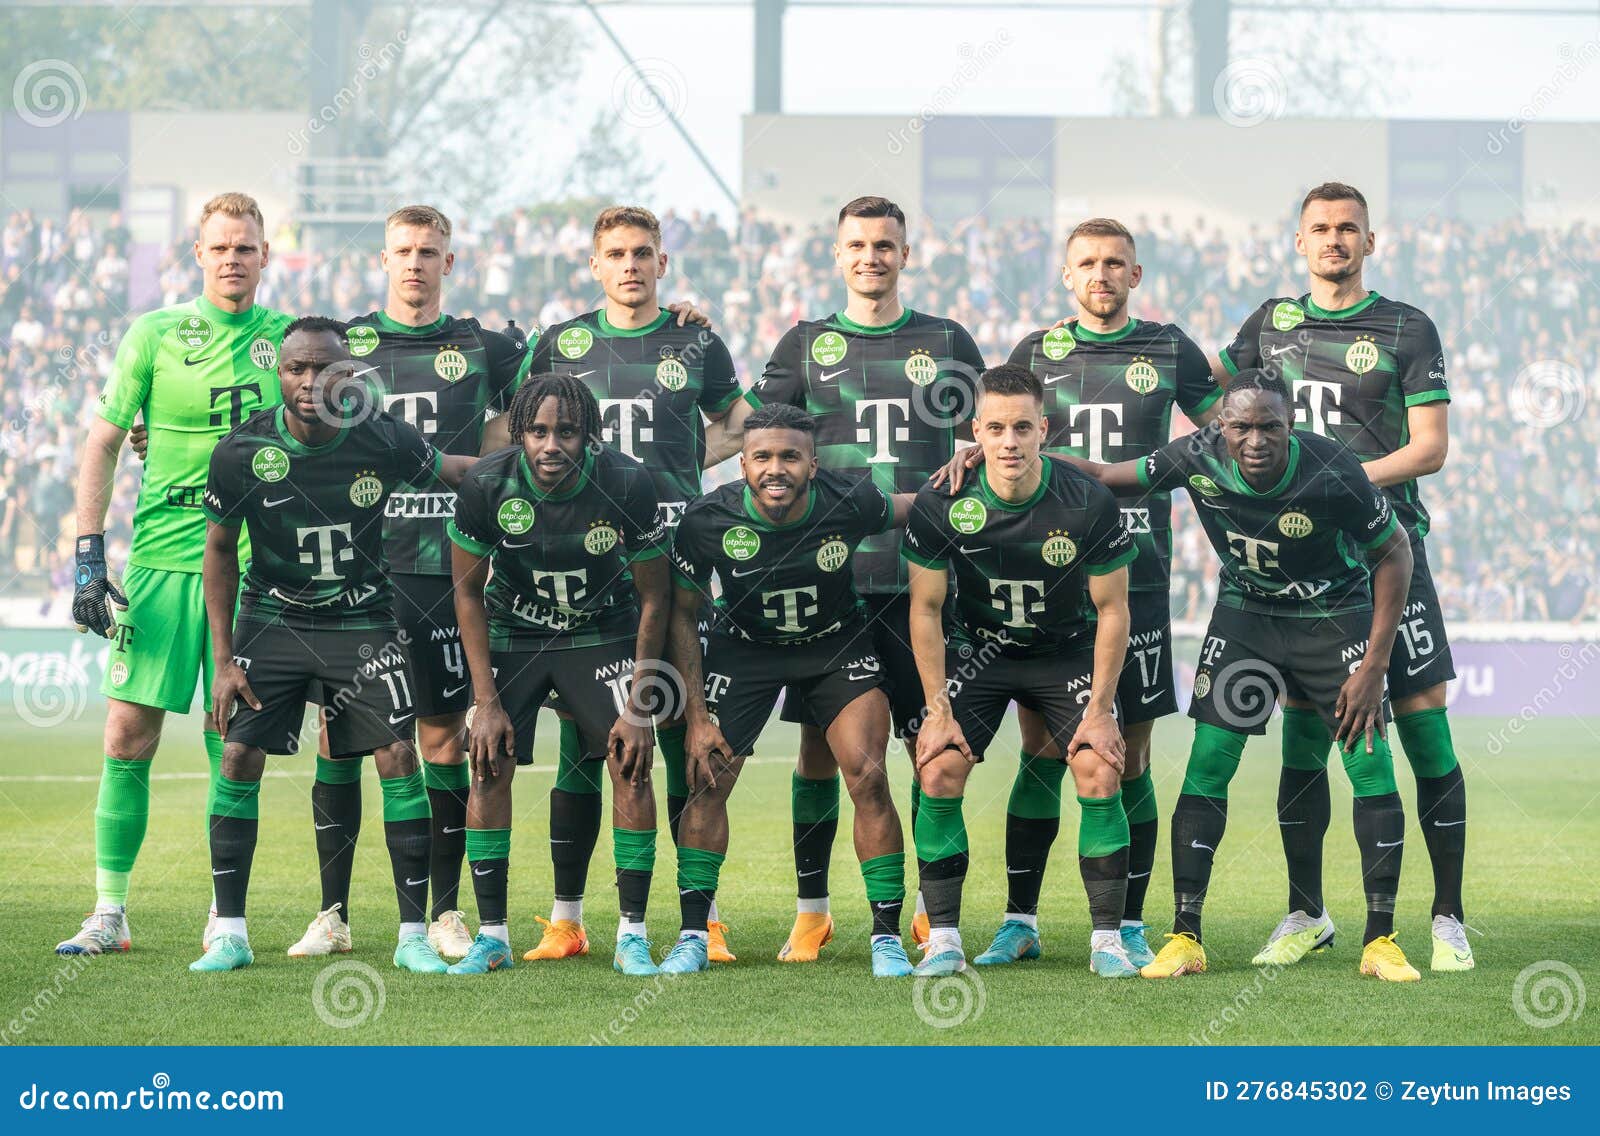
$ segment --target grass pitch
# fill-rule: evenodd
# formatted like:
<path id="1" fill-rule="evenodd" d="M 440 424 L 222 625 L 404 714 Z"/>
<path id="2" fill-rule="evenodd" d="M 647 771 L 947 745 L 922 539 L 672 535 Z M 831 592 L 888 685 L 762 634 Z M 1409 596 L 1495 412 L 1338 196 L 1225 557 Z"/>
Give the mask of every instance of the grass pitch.
<path id="1" fill-rule="evenodd" d="M 204 829 L 205 765 L 197 718 L 172 718 L 154 771 L 150 825 L 130 896 L 132 953 L 90 960 L 60 959 L 51 952 L 93 903 L 93 812 L 100 761 L 100 719 L 93 705 L 79 718 L 46 731 L 0 716 L 0 1041 L 16 1044 L 569 1044 L 716 1043 L 1253 1044 L 1563 1044 L 1600 1042 L 1600 1013 L 1577 1014 L 1584 983 L 1600 980 L 1600 766 L 1595 761 L 1600 728 L 1593 720 L 1540 720 L 1506 745 L 1490 741 L 1503 722 L 1455 720 L 1472 815 L 1466 900 L 1480 967 L 1464 976 L 1428 973 L 1431 879 L 1422 835 L 1411 820 L 1397 930 L 1424 981 L 1399 988 L 1357 976 L 1363 904 L 1349 821 L 1348 785 L 1337 771 L 1326 880 L 1328 904 L 1340 930 L 1335 948 L 1282 972 L 1258 971 L 1248 961 L 1282 914 L 1287 887 L 1273 810 L 1277 776 L 1275 737 L 1252 742 L 1232 792 L 1229 827 L 1206 909 L 1210 973 L 1173 982 L 1101 981 L 1087 973 L 1087 911 L 1074 860 L 1077 808 L 1069 800 L 1042 902 L 1043 960 L 937 982 L 875 981 L 868 975 L 868 916 L 850 839 L 846 800 L 831 882 L 838 937 L 814 966 L 775 962 L 794 911 L 788 788 L 795 734 L 774 722 L 732 798 L 732 843 L 719 897 L 739 962 L 704 975 L 631 981 L 612 973 L 609 956 L 615 921 L 608 834 L 603 833 L 590 876 L 591 956 L 469 979 L 402 974 L 391 967 L 396 917 L 374 773 L 366 772 L 365 819 L 353 893 L 355 952 L 340 963 L 294 962 L 283 954 L 315 913 L 319 896 L 309 813 L 310 756 L 270 761 L 249 910 L 255 965 L 232 975 L 191 975 L 210 890 Z M 966 809 L 973 855 L 962 928 L 970 957 L 985 947 L 1002 914 L 1004 805 L 1015 766 L 1016 733 L 1009 724 L 969 784 Z M 546 795 L 553 778 L 554 719 L 544 718 L 537 767 L 518 773 L 511 902 L 514 948 L 527 950 L 550 903 Z M 1157 727 L 1155 764 L 1163 831 L 1147 912 L 1154 933 L 1167 929 L 1171 911 L 1166 829 L 1191 734 L 1188 719 L 1170 717 Z M 663 826 L 650 924 L 659 950 L 675 937 L 674 856 Z M 892 759 L 897 804 L 908 802 L 908 766 Z M 1409 814 L 1415 800 L 1410 774 L 1398 775 Z"/>

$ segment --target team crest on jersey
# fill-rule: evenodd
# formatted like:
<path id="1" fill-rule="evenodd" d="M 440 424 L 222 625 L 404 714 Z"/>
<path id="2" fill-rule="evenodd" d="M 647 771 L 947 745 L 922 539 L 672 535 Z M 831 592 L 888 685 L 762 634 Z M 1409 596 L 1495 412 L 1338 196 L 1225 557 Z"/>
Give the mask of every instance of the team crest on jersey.
<path id="1" fill-rule="evenodd" d="M 1041 345 L 1041 349 L 1046 358 L 1052 361 L 1061 361 L 1075 348 L 1076 344 L 1069 327 L 1063 326 L 1049 330 L 1044 336 Z"/>
<path id="2" fill-rule="evenodd" d="M 350 326 L 346 335 L 348 349 L 353 357 L 364 357 L 375 351 L 379 345 L 380 339 L 377 330 L 369 326 Z"/>
<path id="3" fill-rule="evenodd" d="M 925 387 L 933 383 L 938 375 L 938 366 L 931 354 L 922 349 L 916 349 L 908 358 L 905 364 L 905 374 L 908 380 L 920 387 Z"/>
<path id="4" fill-rule="evenodd" d="M 1196 676 L 1194 684 L 1194 697 L 1199 698 L 1204 698 L 1210 693 L 1212 683 L 1210 673 L 1206 671 L 1200 671 Z"/>
<path id="5" fill-rule="evenodd" d="M 1142 396 L 1155 392 L 1161 382 L 1159 372 L 1150 359 L 1137 355 L 1125 371 L 1124 379 L 1128 387 Z"/>
<path id="6" fill-rule="evenodd" d="M 812 344 L 811 351 L 812 359 L 820 366 L 833 366 L 842 360 L 847 353 L 848 343 L 844 336 L 834 331 L 827 331 L 816 337 Z"/>
<path id="7" fill-rule="evenodd" d="M 434 363 L 435 375 L 448 382 L 456 382 L 467 374 L 469 365 L 466 356 L 453 345 L 438 351 Z"/>
<path id="8" fill-rule="evenodd" d="M 760 546 L 760 536 L 748 526 L 739 525 L 725 531 L 722 541 L 723 552 L 730 558 L 736 561 L 748 561 L 758 553 Z"/>
<path id="9" fill-rule="evenodd" d="M 118 686 L 124 685 L 128 680 L 130 671 L 128 665 L 121 660 L 113 663 L 109 671 L 109 676 L 113 685 Z"/>
<path id="10" fill-rule="evenodd" d="M 503 502 L 497 511 L 497 521 L 504 532 L 513 535 L 520 535 L 530 530 L 534 523 L 534 509 L 530 502 L 522 498 L 510 498 Z"/>
<path id="11" fill-rule="evenodd" d="M 277 348 L 268 338 L 258 337 L 249 346 L 249 356 L 253 364 L 261 370 L 273 370 L 276 366 L 278 355 Z"/>
<path id="12" fill-rule="evenodd" d="M 618 543 L 619 535 L 615 528 L 602 521 L 591 526 L 584 539 L 584 548 L 589 554 L 597 556 L 610 552 Z"/>
<path id="13" fill-rule="evenodd" d="M 1277 527 L 1282 535 L 1292 538 L 1302 538 L 1310 535 L 1314 528 L 1312 520 L 1304 514 L 1299 512 L 1289 512 L 1279 516 L 1277 520 Z"/>
<path id="14" fill-rule="evenodd" d="M 1203 496 L 1208 497 L 1214 497 L 1221 496 L 1223 491 L 1212 479 L 1204 475 L 1196 474 L 1188 478 L 1189 487 Z"/>
<path id="15" fill-rule="evenodd" d="M 1047 564 L 1059 568 L 1068 566 L 1076 558 L 1078 550 L 1074 541 L 1064 532 L 1051 531 L 1041 547 L 1042 557 Z"/>
<path id="16" fill-rule="evenodd" d="M 206 346 L 212 338 L 213 330 L 209 321 L 199 316 L 188 316 L 179 321 L 174 330 L 176 336 L 187 348 L 196 349 Z"/>
<path id="17" fill-rule="evenodd" d="M 1275 306 L 1271 319 L 1274 329 L 1281 332 L 1287 332 L 1300 325 L 1306 317 L 1304 310 L 1298 303 L 1291 301 L 1282 301 Z"/>
<path id="18" fill-rule="evenodd" d="M 657 382 L 665 389 L 675 392 L 681 391 L 687 386 L 689 379 L 688 371 L 685 365 L 677 359 L 668 357 L 661 360 L 657 365 L 655 375 Z"/>
<path id="19" fill-rule="evenodd" d="M 956 531 L 965 535 L 975 534 L 983 528 L 987 520 L 987 510 L 983 503 L 977 499 L 968 497 L 959 500 L 952 504 L 948 513 L 949 522 Z"/>
<path id="20" fill-rule="evenodd" d="M 259 450 L 252 459 L 251 468 L 256 477 L 263 482 L 274 483 L 281 481 L 287 476 L 290 466 L 288 455 L 280 448 L 273 446 L 267 446 Z"/>
<path id="21" fill-rule="evenodd" d="M 557 348 L 565 358 L 576 360 L 583 357 L 591 348 L 594 340 L 593 333 L 583 326 L 575 326 L 562 331 L 557 340 Z"/>
<path id="22" fill-rule="evenodd" d="M 849 558 L 850 552 L 849 547 L 841 540 L 836 537 L 828 540 L 819 547 L 816 557 L 817 564 L 824 572 L 834 572 L 843 566 Z"/>
<path id="23" fill-rule="evenodd" d="M 366 508 L 376 504 L 382 496 L 384 488 L 382 481 L 371 471 L 361 471 L 352 484 L 348 494 L 351 502 L 359 507 Z"/>
<path id="24" fill-rule="evenodd" d="M 1350 345 L 1345 354 L 1345 363 L 1348 369 L 1358 375 L 1362 375 L 1374 369 L 1380 361 L 1380 352 L 1374 340 L 1369 336 L 1360 336 Z"/>

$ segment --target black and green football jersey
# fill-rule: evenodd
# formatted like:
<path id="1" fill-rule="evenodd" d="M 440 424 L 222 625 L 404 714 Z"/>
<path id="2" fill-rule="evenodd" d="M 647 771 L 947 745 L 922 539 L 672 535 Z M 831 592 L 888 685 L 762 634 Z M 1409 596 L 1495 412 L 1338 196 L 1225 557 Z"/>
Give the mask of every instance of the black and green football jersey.
<path id="1" fill-rule="evenodd" d="M 1049 425 L 1045 449 L 1107 464 L 1140 458 L 1170 441 L 1174 404 L 1192 419 L 1207 411 L 1222 395 L 1202 351 L 1178 326 L 1131 319 L 1119 331 L 1102 334 L 1081 327 L 1076 319 L 1061 327 L 1033 332 L 1018 344 L 1008 361 L 1033 370 L 1044 388 L 1044 411 Z M 1118 496 L 1123 520 L 1140 552 L 1130 571 L 1130 590 L 1167 591 L 1171 579 L 1171 496 L 1144 492 Z"/>
<path id="2" fill-rule="evenodd" d="M 1005 655 L 1027 657 L 1077 648 L 1091 642 L 1086 576 L 1106 574 L 1134 561 L 1138 553 L 1111 492 L 1071 467 L 1044 459 L 1040 487 L 1026 502 L 1004 502 L 991 490 L 985 468 L 952 497 L 942 487 L 923 486 L 914 501 L 903 540 L 901 556 L 926 568 L 951 569 L 956 588 L 952 641 L 996 645 Z"/>
<path id="3" fill-rule="evenodd" d="M 561 492 L 547 494 L 536 485 L 521 446 L 510 446 L 488 455 L 475 465 L 458 490 L 455 515 L 449 526 L 450 540 L 475 555 L 491 557 L 492 572 L 485 594 L 492 650 L 533 650 L 589 647 L 637 636 L 638 607 L 629 565 L 666 553 L 666 537 L 652 480 L 642 464 L 607 446 L 589 450 L 576 483 Z"/>
<path id="4" fill-rule="evenodd" d="M 1187 489 L 1204 530 L 1222 564 L 1217 604 L 1249 612 L 1307 618 L 1371 607 L 1369 575 L 1361 550 L 1374 548 L 1388 538 L 1398 522 L 1387 496 L 1372 485 L 1355 457 L 1338 443 L 1298 429 L 1291 433 L 1288 465 L 1279 483 L 1263 493 L 1252 489 L 1229 454 L 1218 422 L 1153 452 L 1138 466 L 1141 483 L 1154 490 Z"/>
<path id="5" fill-rule="evenodd" d="M 618 329 L 598 310 L 546 329 L 534 350 L 531 373 L 560 372 L 585 381 L 599 401 L 603 426 L 602 441 L 645 465 L 654 481 L 667 529 L 676 525 L 687 503 L 699 496 L 705 454 L 703 414 L 717 417 L 742 396 L 731 355 L 719 336 L 694 324 L 678 327 L 673 313 L 663 310 L 654 322 L 640 329 Z"/>
<path id="6" fill-rule="evenodd" d="M 908 310 L 893 325 L 865 328 L 841 314 L 797 324 L 781 338 L 754 390 L 762 403 L 786 403 L 801 408 L 816 419 L 818 456 L 823 467 L 853 477 L 869 477 L 884 493 L 915 492 L 953 455 L 958 428 L 967 439 L 983 360 L 970 334 L 957 322 Z M 906 587 L 906 574 L 897 554 L 898 538 L 887 534 L 865 540 L 855 558 L 856 586 L 861 593 L 901 593 Z"/>
<path id="7" fill-rule="evenodd" d="M 325 445 L 307 446 L 288 431 L 282 406 L 257 412 L 219 441 L 213 453 L 203 500 L 204 513 L 214 523 L 245 528 L 253 551 L 244 577 L 238 619 L 254 622 L 275 621 L 290 627 L 313 629 L 367 629 L 392 625 L 392 589 L 382 549 L 385 503 L 398 488 L 434 485 L 443 455 L 408 424 L 380 411 L 361 417 Z"/>
<path id="8" fill-rule="evenodd" d="M 868 537 L 883 533 L 893 526 L 893 501 L 869 479 L 847 477 L 821 469 L 810 484 L 807 503 L 797 519 L 778 526 L 761 516 L 743 480 L 716 489 L 689 505 L 675 536 L 672 553 L 677 583 L 709 595 L 713 572 L 721 579 L 721 593 L 715 604 L 714 632 L 757 642 L 794 643 L 861 626 L 861 601 L 855 589 L 853 551 Z"/>
<path id="9" fill-rule="evenodd" d="M 1249 317 L 1219 356 L 1230 373 L 1258 367 L 1285 380 L 1295 399 L 1295 426 L 1341 443 L 1363 462 L 1389 455 L 1408 441 L 1407 409 L 1413 405 L 1449 399 L 1441 339 L 1431 319 L 1417 308 L 1370 293 L 1360 303 L 1338 311 L 1323 310 L 1308 297 L 1269 299 Z M 1420 538 L 1428 532 L 1429 518 L 1414 480 L 1385 488 L 1403 525 Z"/>
<path id="10" fill-rule="evenodd" d="M 533 352 L 508 335 L 482 328 L 477 320 L 444 315 L 429 325 L 408 328 L 379 311 L 352 320 L 347 344 L 358 363 L 371 369 L 365 374 L 386 411 L 404 420 L 445 454 L 475 456 L 480 453 L 487 411 L 504 412 L 526 373 Z M 395 492 L 387 502 L 383 550 L 394 573 L 450 576 L 451 570 L 446 524 L 454 512 L 454 494 L 441 484 L 419 491 Z"/>

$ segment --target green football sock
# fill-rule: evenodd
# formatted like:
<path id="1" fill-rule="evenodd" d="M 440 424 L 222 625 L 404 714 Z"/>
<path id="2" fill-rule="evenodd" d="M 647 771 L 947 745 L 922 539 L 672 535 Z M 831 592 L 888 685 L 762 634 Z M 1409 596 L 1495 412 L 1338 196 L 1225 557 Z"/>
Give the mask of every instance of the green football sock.
<path id="1" fill-rule="evenodd" d="M 613 845 L 615 866 L 618 871 L 652 872 L 655 862 L 657 834 L 655 830 L 630 830 L 613 826 Z"/>
<path id="2" fill-rule="evenodd" d="M 95 816 L 98 901 L 103 904 L 126 905 L 130 876 L 148 825 L 150 762 L 118 759 L 105 756 Z"/>
<path id="3" fill-rule="evenodd" d="M 469 828 L 466 834 L 466 854 L 469 861 L 508 860 L 511 843 L 511 832 L 510 828 L 494 829 L 475 829 Z"/>
<path id="4" fill-rule="evenodd" d="M 259 820 L 259 781 L 238 782 L 221 775 L 218 779 L 216 791 L 217 807 L 214 816 L 242 820 Z"/>
<path id="5" fill-rule="evenodd" d="M 914 834 L 914 842 L 919 860 L 930 863 L 966 853 L 968 849 L 968 838 L 962 813 L 963 797 L 939 798 L 922 794 Z"/>
<path id="6" fill-rule="evenodd" d="M 575 721 L 562 718 L 561 723 L 557 770 L 554 787 L 565 792 L 577 794 L 597 794 L 601 792 L 605 765 L 604 760 L 584 761 L 580 731 Z"/>
<path id="7" fill-rule="evenodd" d="M 1340 754 L 1355 797 L 1379 797 L 1398 793 L 1394 773 L 1392 753 L 1385 739 L 1373 734 L 1373 753 L 1366 753 L 1364 736 L 1358 737 L 1352 748 Z"/>
<path id="8" fill-rule="evenodd" d="M 431 815 L 422 773 L 420 769 L 408 775 L 395 778 L 379 778 L 383 801 L 383 818 L 385 822 L 428 819 Z"/>
<path id="9" fill-rule="evenodd" d="M 209 771 L 207 805 L 207 817 L 216 813 L 216 787 L 221 774 L 221 767 L 225 743 L 221 735 L 214 731 L 204 731 L 203 737 L 208 759 Z"/>
<path id="10" fill-rule="evenodd" d="M 1333 737 L 1320 715 L 1313 710 L 1286 706 L 1283 711 L 1282 736 L 1282 763 L 1289 768 L 1310 771 L 1326 769 L 1333 745 Z"/>
<path id="11" fill-rule="evenodd" d="M 1124 807 L 1130 824 L 1144 823 L 1158 820 L 1158 809 L 1152 774 L 1148 768 L 1136 778 L 1120 782 Z"/>
<path id="12" fill-rule="evenodd" d="M 725 860 L 725 854 L 689 847 L 679 847 L 678 852 L 677 882 L 680 889 L 691 889 L 714 893 L 718 887 L 721 867 Z"/>
<path id="13" fill-rule="evenodd" d="M 658 728 L 657 737 L 666 773 L 667 794 L 671 797 L 687 798 L 689 794 L 686 773 L 686 751 L 685 746 L 687 730 L 686 723 L 675 726 Z"/>
<path id="14" fill-rule="evenodd" d="M 873 857 L 861 862 L 860 868 L 867 899 L 874 902 L 890 902 L 903 899 L 905 895 L 905 856 L 903 852 Z"/>
<path id="15" fill-rule="evenodd" d="M 360 782 L 363 765 L 361 758 L 333 760 L 317 756 L 315 770 L 315 780 L 327 785 L 346 785 Z"/>
<path id="16" fill-rule="evenodd" d="M 1444 777 L 1458 767 L 1446 709 L 1440 706 L 1399 716 L 1394 719 L 1395 729 L 1415 776 L 1420 779 Z"/>
<path id="17" fill-rule="evenodd" d="M 1128 820 L 1119 791 L 1106 798 L 1093 798 L 1077 797 L 1081 810 L 1078 846 L 1079 857 L 1098 857 L 1110 855 L 1128 846 L 1129 840 Z"/>
<path id="18" fill-rule="evenodd" d="M 1248 735 L 1197 722 L 1181 794 L 1221 800 L 1227 800 L 1229 782 L 1236 773 Z"/>
<path id="19" fill-rule="evenodd" d="M 1020 756 L 1020 761 L 1007 806 L 1007 812 L 1014 816 L 1030 819 L 1046 819 L 1059 818 L 1061 814 L 1061 787 L 1067 767 L 1065 761 L 1038 757 L 1023 751 Z"/>
<path id="20" fill-rule="evenodd" d="M 422 767 L 425 788 L 440 791 L 461 791 L 469 789 L 469 769 L 466 762 L 451 765 L 428 763 L 424 763 Z"/>

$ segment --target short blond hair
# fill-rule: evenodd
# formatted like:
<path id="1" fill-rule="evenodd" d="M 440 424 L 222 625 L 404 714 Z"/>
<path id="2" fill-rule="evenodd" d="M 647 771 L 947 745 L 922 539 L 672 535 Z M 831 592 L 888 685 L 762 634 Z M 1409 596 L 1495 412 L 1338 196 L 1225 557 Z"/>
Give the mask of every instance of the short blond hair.
<path id="1" fill-rule="evenodd" d="M 612 229 L 620 227 L 637 227 L 649 232 L 658 253 L 663 251 L 661 228 L 656 215 L 648 209 L 639 206 L 621 205 L 607 208 L 596 217 L 593 230 L 593 241 L 596 248 L 602 236 Z"/>
<path id="2" fill-rule="evenodd" d="M 1080 237 L 1094 237 L 1121 238 L 1129 244 L 1130 250 L 1136 251 L 1135 239 L 1129 229 L 1119 221 L 1111 218 L 1097 217 L 1080 222 L 1069 234 L 1064 246 L 1070 248 L 1071 242 Z"/>
<path id="3" fill-rule="evenodd" d="M 264 218 L 258 203 L 252 196 L 241 192 L 224 192 L 213 197 L 204 204 L 200 216 L 199 224 L 202 229 L 207 221 L 212 215 L 219 213 L 236 218 L 253 218 L 264 235 L 265 231 Z"/>
<path id="4" fill-rule="evenodd" d="M 426 205 L 407 205 L 396 210 L 386 218 L 385 230 L 399 225 L 436 228 L 448 243 L 452 232 L 451 222 L 439 209 Z"/>

